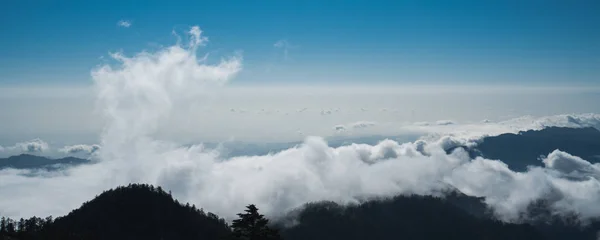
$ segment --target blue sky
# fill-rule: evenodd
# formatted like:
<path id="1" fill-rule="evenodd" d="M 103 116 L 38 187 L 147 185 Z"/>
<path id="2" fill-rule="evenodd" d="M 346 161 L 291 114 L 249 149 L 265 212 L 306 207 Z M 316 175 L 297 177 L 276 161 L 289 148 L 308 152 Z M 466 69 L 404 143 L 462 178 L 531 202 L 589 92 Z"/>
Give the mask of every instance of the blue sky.
<path id="1" fill-rule="evenodd" d="M 232 84 L 288 84 L 293 85 L 316 84 L 387 84 L 436 85 L 468 84 L 483 85 L 493 84 L 548 85 L 600 85 L 600 1 L 323 1 L 195 1 L 102 1 L 23 1 L 9 0 L 0 2 L 0 85 L 91 85 L 90 70 L 104 61 L 99 58 L 111 51 L 122 51 L 129 54 L 174 43 L 177 39 L 170 34 L 173 30 L 183 32 L 193 25 L 199 25 L 211 42 L 201 51 L 210 53 L 213 61 L 241 50 L 244 58 L 244 69 Z M 289 45 L 287 58 L 282 48 L 273 47 L 279 40 L 286 40 Z M 125 29 L 116 24 L 121 20 L 131 21 L 131 26 Z"/>

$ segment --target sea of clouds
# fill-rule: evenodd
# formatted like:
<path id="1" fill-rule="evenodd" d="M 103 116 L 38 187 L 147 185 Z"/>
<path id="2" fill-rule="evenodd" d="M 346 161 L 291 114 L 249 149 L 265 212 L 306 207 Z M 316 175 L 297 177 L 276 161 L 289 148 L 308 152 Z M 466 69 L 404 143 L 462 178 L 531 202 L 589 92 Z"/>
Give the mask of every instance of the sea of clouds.
<path id="1" fill-rule="evenodd" d="M 328 200 L 344 203 L 356 203 L 364 199 L 387 197 L 403 194 L 437 195 L 446 190 L 455 189 L 472 196 L 485 197 L 485 201 L 499 218 L 506 221 L 518 221 L 530 203 L 544 199 L 548 200 L 551 210 L 557 215 L 575 213 L 584 221 L 600 216 L 600 166 L 558 150 L 549 153 L 543 160 L 543 167 L 533 167 L 525 172 L 513 172 L 503 162 L 481 158 L 471 159 L 461 147 L 449 154 L 445 150 L 457 145 L 474 145 L 483 136 L 529 129 L 540 129 L 547 126 L 600 127 L 600 116 L 595 114 L 562 115 L 539 118 L 535 117 L 523 117 L 501 122 L 484 122 L 463 124 L 448 120 L 395 126 L 425 134 L 421 139 L 405 143 L 387 139 L 376 144 L 350 144 L 335 147 L 329 146 L 325 138 L 308 136 L 302 143 L 279 152 L 263 155 L 224 157 L 218 148 L 210 148 L 200 144 L 186 146 L 156 137 L 156 133 L 169 125 L 169 117 L 173 111 L 185 111 L 195 104 L 199 104 L 216 88 L 226 83 L 242 70 L 242 56 L 233 55 L 214 64 L 207 63 L 206 58 L 197 56 L 198 48 L 209 42 L 198 27 L 192 27 L 188 33 L 189 40 L 152 52 L 142 52 L 132 56 L 115 53 L 111 54 L 114 61 L 98 67 L 92 71 L 97 97 L 97 107 L 106 122 L 99 145 L 68 145 L 57 150 L 65 154 L 86 153 L 98 163 L 52 172 L 38 172 L 32 175 L 30 170 L 0 169 L 0 214 L 15 217 L 63 215 L 106 189 L 130 183 L 147 183 L 159 185 L 169 190 L 182 202 L 189 202 L 229 219 L 250 203 L 256 204 L 267 216 L 277 217 L 308 202 Z M 342 134 L 369 128 L 386 128 L 396 123 L 361 121 L 327 126 L 332 132 Z M 48 151 L 48 144 L 38 139 L 2 148 L 2 151 L 39 152 Z M 325 110 L 322 114 L 334 114 L 334 110 Z"/>

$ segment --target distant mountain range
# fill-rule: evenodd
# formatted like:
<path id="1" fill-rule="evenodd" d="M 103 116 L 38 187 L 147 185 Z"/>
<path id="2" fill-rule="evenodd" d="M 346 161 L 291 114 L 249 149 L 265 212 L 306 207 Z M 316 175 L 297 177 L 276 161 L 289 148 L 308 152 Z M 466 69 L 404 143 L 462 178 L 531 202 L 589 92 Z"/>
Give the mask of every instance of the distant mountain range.
<path id="1" fill-rule="evenodd" d="M 595 128 L 578 128 L 548 127 L 541 130 L 535 130 L 523 131 L 516 134 L 509 133 L 496 136 L 485 137 L 481 143 L 472 148 L 464 146 L 446 150 L 450 152 L 457 148 L 462 148 L 468 151 L 472 158 L 479 156 L 489 159 L 501 160 L 505 163 L 514 171 L 526 171 L 528 166 L 543 166 L 540 158 L 557 149 L 582 158 L 593 163 L 600 163 L 600 131 Z M 25 169 L 40 169 L 55 170 L 67 167 L 91 163 L 89 160 L 72 157 L 56 159 L 26 154 L 4 158 L 0 158 L 0 169 L 8 168 Z M 224 151 L 222 157 L 245 155 L 259 155 L 283 150 L 301 143 L 257 144 L 240 144 L 230 143 L 224 145 Z M 352 139 L 362 143 L 374 144 L 385 138 L 394 139 L 396 138 L 379 136 L 362 139 Z M 348 140 L 338 139 L 329 143 L 331 147 L 343 146 Z M 415 136 L 411 136 L 404 139 L 396 139 L 408 141 Z"/>
<path id="2" fill-rule="evenodd" d="M 457 148 L 462 148 L 468 151 L 472 158 L 479 156 L 489 159 L 500 160 L 507 164 L 512 171 L 526 171 L 528 166 L 543 166 L 540 156 L 545 156 L 557 149 L 582 158 L 593 163 L 600 162 L 600 130 L 591 127 L 583 128 L 548 127 L 541 130 L 535 130 L 523 131 L 516 134 L 508 133 L 495 136 L 484 137 L 481 143 L 471 148 L 464 146 L 455 147 L 447 150 L 448 153 Z M 246 155 L 261 155 L 281 151 L 300 144 L 302 142 L 253 144 L 236 142 L 223 144 L 223 157 Z M 337 147 L 353 143 L 376 144 L 385 138 L 403 142 L 416 140 L 419 136 L 405 136 L 401 137 L 387 136 L 370 136 L 372 137 L 328 139 L 329 146 Z M 214 143 L 213 147 L 218 146 Z"/>
<path id="3" fill-rule="evenodd" d="M 582 158 L 592 163 L 596 163 L 600 162 L 600 131 L 595 128 L 575 128 L 549 127 L 542 130 L 535 130 L 523 131 L 516 134 L 503 134 L 491 137 L 485 137 L 482 142 L 472 149 L 468 149 L 472 157 L 477 156 L 481 156 L 488 159 L 500 160 L 508 165 L 511 170 L 516 171 L 526 171 L 528 166 L 543 166 L 543 162 L 539 159 L 557 149 Z"/>
<path id="4" fill-rule="evenodd" d="M 28 154 L 20 154 L 22 155 L 13 156 L 6 158 L 0 158 L 0 169 L 10 168 L 21 169 L 37 169 L 56 170 L 68 167 L 91 163 L 91 161 L 89 160 L 72 157 L 68 157 L 57 159 L 53 159 L 41 156 L 32 155 Z"/>

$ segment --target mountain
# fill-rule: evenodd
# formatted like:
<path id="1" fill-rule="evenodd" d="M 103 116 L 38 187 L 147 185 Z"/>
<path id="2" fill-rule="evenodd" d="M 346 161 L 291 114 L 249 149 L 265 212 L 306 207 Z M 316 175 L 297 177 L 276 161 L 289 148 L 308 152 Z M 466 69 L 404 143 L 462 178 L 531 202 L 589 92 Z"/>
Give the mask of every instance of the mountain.
<path id="1" fill-rule="evenodd" d="M 282 235 L 286 240 L 305 239 L 342 239 L 346 240 L 361 239 L 545 239 L 542 234 L 533 227 L 525 224 L 508 224 L 492 220 L 475 217 L 446 199 L 424 196 L 399 196 L 387 200 L 371 201 L 354 206 L 344 207 L 332 202 L 325 202 L 309 204 L 296 215 L 294 225 L 282 231 Z"/>
<path id="2" fill-rule="evenodd" d="M 539 218 L 529 224 L 510 224 L 493 220 L 481 198 L 470 197 L 456 191 L 447 193 L 444 198 L 425 196 L 398 196 L 393 198 L 372 200 L 356 205 L 344 206 L 331 202 L 309 203 L 275 222 L 273 226 L 280 231 L 281 236 L 286 240 L 305 239 L 338 239 L 342 240 L 365 239 L 553 239 L 596 239 L 596 233 L 600 228 L 600 222 L 593 222 L 583 228 L 574 221 L 550 217 L 544 220 Z M 132 184 L 106 191 L 65 216 L 55 219 L 34 217 L 17 221 L 2 218 L 0 226 L 0 239 L 30 240 L 45 239 L 112 239 L 116 240 L 125 239 L 165 240 L 176 239 L 233 239 L 230 226 L 216 215 L 186 204 L 181 204 L 161 188 L 145 184 Z M 538 213 L 546 211 L 544 203 L 535 204 Z"/>
<path id="3" fill-rule="evenodd" d="M 573 239 L 586 240 L 596 240 L 600 229 L 600 220 L 583 223 L 579 221 L 576 215 L 568 217 L 554 215 L 550 209 L 547 202 L 540 202 L 532 203 L 528 213 L 528 217 L 518 224 L 512 223 L 505 223 L 495 220 L 493 214 L 483 202 L 482 198 L 471 197 L 455 190 L 447 193 L 443 198 L 428 196 L 399 196 L 387 199 L 370 201 L 357 205 L 346 207 L 333 202 L 321 202 L 307 204 L 302 208 L 290 213 L 288 218 L 281 221 L 282 235 L 286 240 L 303 239 L 342 239 L 346 240 L 359 239 L 536 239 L 559 240 Z"/>
<path id="4" fill-rule="evenodd" d="M 65 167 L 70 166 L 74 166 L 83 164 L 87 164 L 91 162 L 90 160 L 83 159 L 72 157 L 68 157 L 57 159 L 51 159 L 46 157 L 38 156 L 27 154 L 20 154 L 22 155 L 13 156 L 6 158 L 0 158 L 0 169 L 8 168 L 23 169 L 37 169 L 56 170 Z"/>
<path id="5" fill-rule="evenodd" d="M 536 130 L 522 131 L 516 134 L 509 133 L 496 136 L 486 137 L 475 148 L 461 147 L 469 152 L 472 157 L 480 156 L 489 159 L 493 159 L 500 160 L 508 165 L 511 170 L 516 171 L 526 171 L 528 166 L 544 166 L 539 157 L 544 156 L 557 149 L 582 158 L 592 163 L 596 163 L 600 162 L 600 131 L 595 128 L 576 128 L 554 127 L 548 127 L 541 130 Z"/>
<path id="6" fill-rule="evenodd" d="M 524 213 L 527 222 L 535 226 L 535 228 L 543 234 L 545 238 L 551 240 L 574 239 L 584 239 L 597 240 L 600 236 L 600 219 L 590 220 L 582 223 L 575 212 L 567 215 L 556 215 L 556 212 L 551 210 L 552 201 L 546 200 L 539 200 L 533 202 L 528 206 L 528 210 Z"/>
<path id="7" fill-rule="evenodd" d="M 120 187 L 106 191 L 67 215 L 56 219 L 50 223 L 42 224 L 42 228 L 35 231 L 12 233 L 13 239 L 84 239 L 88 240 L 101 239 L 112 239 L 116 240 L 123 239 L 167 240 L 172 239 L 222 239 L 230 234 L 229 227 L 224 220 L 211 213 L 206 213 L 202 210 L 188 204 L 184 205 L 173 199 L 171 195 L 160 188 L 155 188 L 151 185 L 141 184 L 132 184 L 125 187 Z"/>

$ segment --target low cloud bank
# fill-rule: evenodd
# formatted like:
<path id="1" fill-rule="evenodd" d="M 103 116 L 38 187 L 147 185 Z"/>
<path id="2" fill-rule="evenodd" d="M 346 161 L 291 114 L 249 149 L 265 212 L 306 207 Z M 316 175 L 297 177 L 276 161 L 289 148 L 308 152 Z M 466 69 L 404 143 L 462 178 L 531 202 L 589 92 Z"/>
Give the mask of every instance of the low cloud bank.
<path id="1" fill-rule="evenodd" d="M 399 143 L 388 139 L 375 145 L 357 144 L 332 148 L 320 137 L 308 137 L 301 145 L 273 154 L 257 156 L 244 156 L 225 159 L 219 158 L 219 152 L 199 145 L 179 149 L 168 143 L 146 142 L 146 150 L 136 149 L 136 154 L 127 154 L 130 158 L 126 160 L 105 160 L 97 164 L 69 169 L 67 174 L 51 173 L 42 177 L 25 177 L 22 171 L 8 170 L 0 171 L 2 195 L 7 196 L 0 198 L 0 207 L 11 216 L 63 214 L 107 188 L 132 182 L 143 182 L 161 185 L 172 192 L 181 201 L 187 201 L 229 218 L 234 217 L 236 212 L 248 203 L 257 203 L 268 216 L 277 217 L 307 202 L 328 200 L 344 203 L 355 203 L 371 198 L 389 197 L 402 194 L 437 195 L 446 190 L 455 188 L 471 196 L 484 197 L 499 219 L 507 221 L 518 221 L 531 203 L 540 200 L 549 200 L 551 210 L 559 215 L 578 214 L 583 221 L 600 216 L 600 179 L 598 166 L 559 150 L 550 153 L 544 160 L 544 167 L 533 167 L 524 173 L 512 172 L 503 162 L 480 158 L 472 159 L 460 148 L 447 155 L 444 149 L 449 142 L 448 138 L 434 142 L 418 141 L 411 143 Z M 40 198 L 31 198 L 30 193 L 34 193 Z"/>

